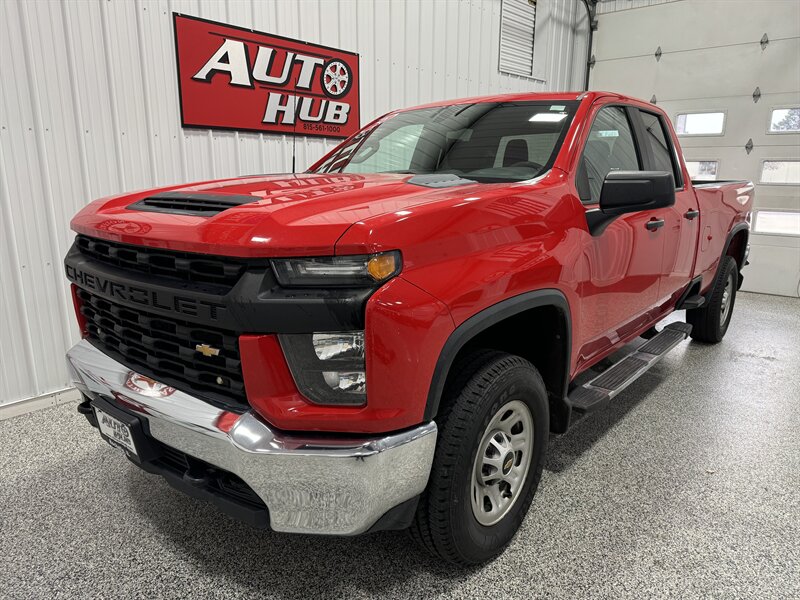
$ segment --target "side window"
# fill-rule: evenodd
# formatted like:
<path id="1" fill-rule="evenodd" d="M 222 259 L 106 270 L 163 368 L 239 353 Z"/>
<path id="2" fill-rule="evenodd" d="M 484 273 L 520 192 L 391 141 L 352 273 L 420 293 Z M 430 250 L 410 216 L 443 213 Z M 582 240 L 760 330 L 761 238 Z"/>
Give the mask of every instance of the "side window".
<path id="1" fill-rule="evenodd" d="M 671 142 L 664 127 L 663 120 L 656 114 L 643 111 L 639 111 L 643 123 L 645 135 L 645 141 L 651 149 L 654 163 L 654 170 L 672 172 L 676 187 L 682 187 L 682 179 L 675 163 Z"/>
<path id="2" fill-rule="evenodd" d="M 625 108 L 617 106 L 602 108 L 596 115 L 578 168 L 577 185 L 582 202 L 595 203 L 599 201 L 601 188 L 606 175 L 613 170 L 641 170 L 641 161 L 635 144 L 631 126 Z"/>

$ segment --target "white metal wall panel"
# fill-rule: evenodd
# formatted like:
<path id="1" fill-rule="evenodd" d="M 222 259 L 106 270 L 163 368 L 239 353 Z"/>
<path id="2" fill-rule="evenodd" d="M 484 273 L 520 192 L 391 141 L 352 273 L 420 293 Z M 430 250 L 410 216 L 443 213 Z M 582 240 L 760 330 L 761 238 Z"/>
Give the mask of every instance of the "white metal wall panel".
<path id="1" fill-rule="evenodd" d="M 71 242 L 68 219 L 90 200 L 115 193 L 169 184 L 258 173 L 278 173 L 291 171 L 291 139 L 281 135 L 181 129 L 180 125 L 171 12 L 179 12 L 359 52 L 360 56 L 362 124 L 394 108 L 449 98 L 504 92 L 579 89 L 584 75 L 587 24 L 583 9 L 576 0 L 538 0 L 533 78 L 501 74 L 499 68 L 501 0 L 69 0 L 5 0 L 0 6 L 0 232 L 0 405 L 62 389 L 68 382 L 62 354 L 78 336 L 61 261 Z M 304 169 L 336 144 L 335 140 L 297 137 L 297 168 Z"/>
<path id="2" fill-rule="evenodd" d="M 731 2 L 727 0 L 682 0 L 644 7 L 637 10 L 606 11 L 600 16 L 594 51 L 597 62 L 591 74 L 591 88 L 618 91 L 646 99 L 656 98 L 658 105 L 665 109 L 673 121 L 679 112 L 722 111 L 726 113 L 725 134 L 716 136 L 682 136 L 681 144 L 686 160 L 719 160 L 718 179 L 744 178 L 753 180 L 756 187 L 755 209 L 800 211 L 800 186 L 759 184 L 761 162 L 766 159 L 800 159 L 800 134 L 767 134 L 772 108 L 779 106 L 800 106 L 800 2 L 779 0 L 760 0 L 756 2 Z M 785 295 L 800 296 L 800 238 L 752 233 L 751 263 L 746 272 L 743 289 Z M 760 41 L 765 33 L 770 43 L 762 48 Z M 753 93 L 758 86 L 761 96 L 755 103 Z M 750 139 L 754 148 L 748 153 L 744 148 Z M 658 46 L 663 51 L 658 61 L 655 55 Z"/>
<path id="3" fill-rule="evenodd" d="M 598 15 L 638 8 L 642 8 L 670 2 L 683 1 L 681 0 L 599 0 L 596 12 Z"/>

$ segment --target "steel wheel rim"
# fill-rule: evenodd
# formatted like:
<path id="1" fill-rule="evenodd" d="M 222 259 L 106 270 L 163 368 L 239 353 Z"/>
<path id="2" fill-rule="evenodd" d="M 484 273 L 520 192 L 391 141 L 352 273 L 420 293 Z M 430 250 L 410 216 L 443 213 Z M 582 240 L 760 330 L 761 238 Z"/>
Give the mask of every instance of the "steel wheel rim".
<path id="1" fill-rule="evenodd" d="M 720 320 L 720 324 L 724 325 L 730 313 L 731 308 L 734 283 L 733 280 L 733 272 L 727 278 L 723 291 L 721 303 Z"/>
<path id="2" fill-rule="evenodd" d="M 470 495 L 473 514 L 479 524 L 486 526 L 494 525 L 505 517 L 516 503 L 524 486 L 532 460 L 534 436 L 533 419 L 530 409 L 525 403 L 516 400 L 507 403 L 495 413 L 484 432 L 473 462 Z"/>

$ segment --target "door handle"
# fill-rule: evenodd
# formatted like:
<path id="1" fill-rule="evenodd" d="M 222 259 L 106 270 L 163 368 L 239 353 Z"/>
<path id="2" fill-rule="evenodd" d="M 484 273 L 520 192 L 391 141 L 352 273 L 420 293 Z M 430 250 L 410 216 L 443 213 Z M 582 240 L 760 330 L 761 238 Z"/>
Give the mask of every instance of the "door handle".
<path id="1" fill-rule="evenodd" d="M 698 210 L 694 209 L 689 209 L 684 215 L 685 219 L 692 220 L 699 216 L 700 212 Z"/>
<path id="2" fill-rule="evenodd" d="M 654 218 L 646 223 L 646 228 L 651 231 L 655 231 L 665 225 L 664 219 L 658 219 Z"/>

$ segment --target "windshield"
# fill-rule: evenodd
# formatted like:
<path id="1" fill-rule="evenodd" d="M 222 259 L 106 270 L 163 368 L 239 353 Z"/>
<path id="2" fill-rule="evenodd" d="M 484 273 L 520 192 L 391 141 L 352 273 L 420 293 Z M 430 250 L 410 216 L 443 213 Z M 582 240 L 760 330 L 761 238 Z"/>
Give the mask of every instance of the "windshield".
<path id="1" fill-rule="evenodd" d="M 573 101 L 549 102 L 537 101 L 463 104 L 406 111 L 389 118 L 370 130 L 361 132 L 333 152 L 314 172 L 329 173 L 398 173 L 421 174 L 435 173 L 450 174 L 480 182 L 502 182 L 527 180 L 536 177 L 550 168 L 560 147 L 578 103 Z"/>

